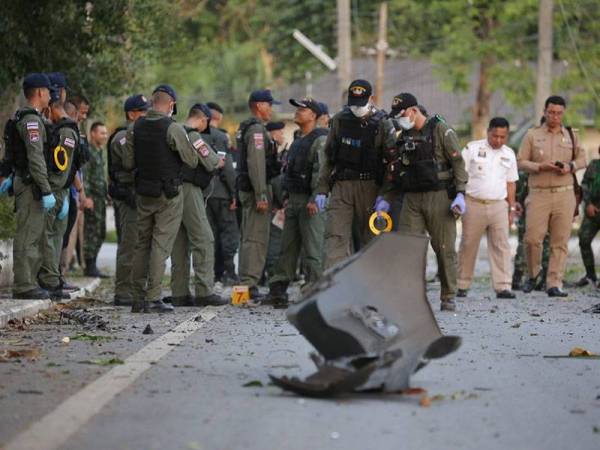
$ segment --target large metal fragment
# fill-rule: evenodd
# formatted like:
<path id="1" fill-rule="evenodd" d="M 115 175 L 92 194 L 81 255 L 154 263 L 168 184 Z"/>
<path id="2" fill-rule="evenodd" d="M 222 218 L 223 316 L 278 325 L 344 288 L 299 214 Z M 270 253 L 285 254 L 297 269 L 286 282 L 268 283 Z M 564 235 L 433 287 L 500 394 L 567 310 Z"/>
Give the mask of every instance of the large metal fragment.
<path id="1" fill-rule="evenodd" d="M 462 341 L 457 336 L 442 336 L 426 296 L 425 269 L 428 240 L 425 236 L 391 233 L 387 233 L 380 236 L 360 252 L 327 272 L 321 281 L 306 292 L 302 301 L 290 307 L 287 314 L 289 320 L 324 357 L 317 365 L 320 370 L 303 381 L 296 378 L 272 377 L 275 384 L 292 391 L 310 396 L 330 396 L 345 392 L 377 389 L 392 392 L 408 388 L 410 376 L 425 365 L 431 359 L 440 358 L 456 350 Z"/>

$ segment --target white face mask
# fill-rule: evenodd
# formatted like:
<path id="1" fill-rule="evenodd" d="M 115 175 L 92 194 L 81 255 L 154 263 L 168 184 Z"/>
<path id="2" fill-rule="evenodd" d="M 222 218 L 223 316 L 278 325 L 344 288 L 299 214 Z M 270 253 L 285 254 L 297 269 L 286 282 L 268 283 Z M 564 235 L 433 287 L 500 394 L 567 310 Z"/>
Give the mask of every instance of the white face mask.
<path id="1" fill-rule="evenodd" d="M 414 127 L 415 123 L 414 121 L 411 121 L 409 117 L 401 117 L 397 119 L 398 123 L 402 129 L 406 130 L 410 130 Z"/>
<path id="2" fill-rule="evenodd" d="M 370 104 L 367 103 L 366 105 L 362 106 L 354 106 L 356 105 L 350 106 L 350 108 L 351 112 L 358 118 L 364 117 L 365 116 L 369 113 L 370 109 Z"/>

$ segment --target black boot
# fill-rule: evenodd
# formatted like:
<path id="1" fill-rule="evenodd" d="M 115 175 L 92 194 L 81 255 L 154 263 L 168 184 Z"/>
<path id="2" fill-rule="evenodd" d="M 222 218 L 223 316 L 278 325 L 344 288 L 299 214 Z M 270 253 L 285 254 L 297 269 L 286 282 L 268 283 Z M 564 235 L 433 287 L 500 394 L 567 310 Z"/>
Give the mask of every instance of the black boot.
<path id="1" fill-rule="evenodd" d="M 539 285 L 542 273 L 542 271 L 539 272 L 537 276 L 532 278 L 528 277 L 522 288 L 523 293 L 529 293 L 533 291 Z"/>
<path id="2" fill-rule="evenodd" d="M 85 263 L 86 267 L 84 273 L 85 276 L 101 278 L 110 278 L 110 276 L 100 272 L 96 265 L 96 259 L 94 258 L 89 258 L 91 259 L 86 259 Z"/>
<path id="3" fill-rule="evenodd" d="M 283 281 L 278 282 L 273 282 L 270 286 L 269 294 L 261 302 L 261 304 L 277 306 L 283 307 L 288 305 L 289 300 L 287 292 L 288 283 Z"/>
<path id="4" fill-rule="evenodd" d="M 511 286 L 512 290 L 521 290 L 522 288 L 522 279 L 523 273 L 519 270 L 515 270 L 513 274 L 512 280 L 512 284 Z"/>

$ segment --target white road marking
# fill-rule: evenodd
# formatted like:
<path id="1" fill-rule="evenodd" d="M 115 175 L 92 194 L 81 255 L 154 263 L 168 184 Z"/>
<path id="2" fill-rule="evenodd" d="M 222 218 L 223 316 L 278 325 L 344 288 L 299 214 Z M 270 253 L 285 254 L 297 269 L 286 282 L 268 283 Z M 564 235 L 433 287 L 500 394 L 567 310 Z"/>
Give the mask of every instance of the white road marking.
<path id="1" fill-rule="evenodd" d="M 4 450 L 37 450 L 41 448 L 52 450 L 59 448 L 118 394 L 135 382 L 138 377 L 171 351 L 179 344 L 209 321 L 215 318 L 217 314 L 209 306 L 180 324 L 171 331 L 159 337 L 125 360 L 124 364 L 117 366 L 66 400 L 55 409 L 16 437 L 4 447 Z M 196 321 L 198 314 L 202 320 Z"/>

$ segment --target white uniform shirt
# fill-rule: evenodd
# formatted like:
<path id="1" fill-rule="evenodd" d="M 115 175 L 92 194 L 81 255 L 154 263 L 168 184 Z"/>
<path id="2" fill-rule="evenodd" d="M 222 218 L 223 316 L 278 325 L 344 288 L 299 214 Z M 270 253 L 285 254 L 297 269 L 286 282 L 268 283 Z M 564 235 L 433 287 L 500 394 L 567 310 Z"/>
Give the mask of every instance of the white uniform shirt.
<path id="1" fill-rule="evenodd" d="M 511 148 L 505 145 L 498 149 L 493 149 L 486 139 L 481 140 L 469 142 L 466 147 L 462 150 L 462 154 L 469 177 L 466 187 L 466 194 L 475 198 L 482 200 L 503 200 L 507 198 L 507 182 L 516 182 L 518 179 L 518 172 L 515 154 Z"/>

